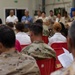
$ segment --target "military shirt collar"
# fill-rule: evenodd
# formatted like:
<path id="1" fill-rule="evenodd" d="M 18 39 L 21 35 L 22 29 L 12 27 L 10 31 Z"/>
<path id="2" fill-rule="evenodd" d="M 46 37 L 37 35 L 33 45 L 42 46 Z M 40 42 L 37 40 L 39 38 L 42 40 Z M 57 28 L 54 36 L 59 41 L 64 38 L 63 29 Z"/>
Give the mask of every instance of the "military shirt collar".
<path id="1" fill-rule="evenodd" d="M 44 43 L 44 41 L 33 41 L 33 43 Z"/>

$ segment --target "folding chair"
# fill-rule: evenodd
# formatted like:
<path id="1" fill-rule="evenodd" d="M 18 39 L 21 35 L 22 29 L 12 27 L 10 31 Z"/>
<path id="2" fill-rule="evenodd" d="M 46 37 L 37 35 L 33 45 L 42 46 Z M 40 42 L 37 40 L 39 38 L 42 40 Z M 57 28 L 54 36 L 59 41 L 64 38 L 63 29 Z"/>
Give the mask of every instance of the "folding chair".
<path id="1" fill-rule="evenodd" d="M 48 44 L 48 36 L 42 36 L 42 40 L 47 44 Z"/>
<path id="2" fill-rule="evenodd" d="M 22 49 L 27 46 L 29 45 L 21 45 L 21 47 Z"/>
<path id="3" fill-rule="evenodd" d="M 67 44 L 68 43 L 54 43 L 50 46 L 56 51 L 56 70 L 57 70 L 61 68 L 62 68 L 62 66 L 59 60 L 58 61 L 58 56 L 63 53 L 64 53 L 64 52 L 62 48 L 68 49 Z"/>
<path id="4" fill-rule="evenodd" d="M 55 59 L 53 58 L 49 58 L 51 59 L 40 59 L 36 60 L 37 63 L 39 67 L 41 75 L 49 75 L 53 72 L 55 71 Z"/>

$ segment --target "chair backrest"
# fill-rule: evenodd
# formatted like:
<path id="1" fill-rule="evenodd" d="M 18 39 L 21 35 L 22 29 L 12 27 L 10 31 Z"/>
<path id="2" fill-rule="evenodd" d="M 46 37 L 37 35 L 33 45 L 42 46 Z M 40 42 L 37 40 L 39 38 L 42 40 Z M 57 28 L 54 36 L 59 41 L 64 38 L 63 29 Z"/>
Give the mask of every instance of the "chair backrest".
<path id="1" fill-rule="evenodd" d="M 29 45 L 21 45 L 21 47 L 22 49 L 27 46 Z"/>
<path id="2" fill-rule="evenodd" d="M 19 51 L 19 53 L 22 49 L 20 44 L 18 40 L 16 40 L 15 45 L 15 49 Z"/>
<path id="3" fill-rule="evenodd" d="M 50 46 L 54 49 L 61 49 L 63 47 L 66 49 L 68 49 L 67 44 L 68 43 L 65 42 L 61 43 L 54 43 Z"/>
<path id="4" fill-rule="evenodd" d="M 53 58 L 49 59 L 40 59 L 36 60 L 37 63 L 39 67 L 41 75 L 49 75 L 53 72 L 55 71 L 55 59 Z"/>
<path id="5" fill-rule="evenodd" d="M 61 68 L 62 68 L 62 66 L 58 59 L 58 56 L 63 53 L 64 53 L 64 50 L 62 48 L 63 46 L 66 50 L 67 48 L 68 50 L 67 43 L 54 43 L 50 46 L 55 50 L 56 54 L 56 70 L 57 70 Z"/>
<path id="6" fill-rule="evenodd" d="M 42 40 L 47 44 L 48 44 L 48 36 L 42 36 Z"/>

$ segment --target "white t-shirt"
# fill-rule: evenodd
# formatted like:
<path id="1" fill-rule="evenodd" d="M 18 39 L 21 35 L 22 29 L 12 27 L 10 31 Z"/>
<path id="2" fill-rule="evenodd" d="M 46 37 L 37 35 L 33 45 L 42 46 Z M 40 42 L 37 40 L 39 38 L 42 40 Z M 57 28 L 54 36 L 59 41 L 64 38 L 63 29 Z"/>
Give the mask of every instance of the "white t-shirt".
<path id="1" fill-rule="evenodd" d="M 16 34 L 16 38 L 20 43 L 22 45 L 27 45 L 31 43 L 30 37 L 24 32 L 19 32 Z"/>
<path id="2" fill-rule="evenodd" d="M 55 33 L 50 39 L 49 37 L 49 41 L 48 45 L 50 45 L 54 43 L 61 42 L 66 42 L 66 38 L 60 33 Z"/>
<path id="3" fill-rule="evenodd" d="M 11 22 L 15 23 L 19 20 L 18 19 L 14 14 L 13 16 L 9 16 L 6 18 L 6 22 Z"/>

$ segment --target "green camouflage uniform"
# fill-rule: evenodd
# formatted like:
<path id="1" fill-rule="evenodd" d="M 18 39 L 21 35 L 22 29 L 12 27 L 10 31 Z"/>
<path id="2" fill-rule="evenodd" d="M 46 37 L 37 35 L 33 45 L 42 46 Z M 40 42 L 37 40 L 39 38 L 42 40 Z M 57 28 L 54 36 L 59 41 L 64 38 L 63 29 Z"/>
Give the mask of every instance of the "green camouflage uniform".
<path id="1" fill-rule="evenodd" d="M 0 75 L 41 75 L 39 73 L 39 69 L 38 68 L 35 60 L 33 60 L 35 59 L 31 57 L 31 56 L 19 54 L 17 52 L 13 51 L 8 51 L 10 52 L 2 53 L 0 56 Z"/>
<path id="2" fill-rule="evenodd" d="M 57 71 L 51 74 L 52 75 L 75 75 L 75 61 L 74 61 L 71 66 L 66 69 L 65 68 Z"/>
<path id="3" fill-rule="evenodd" d="M 22 51 L 23 54 L 27 54 L 32 56 L 36 58 L 50 58 L 54 57 L 55 59 L 55 51 L 49 46 L 43 42 L 41 41 L 34 41 L 32 44 L 24 48 Z"/>

